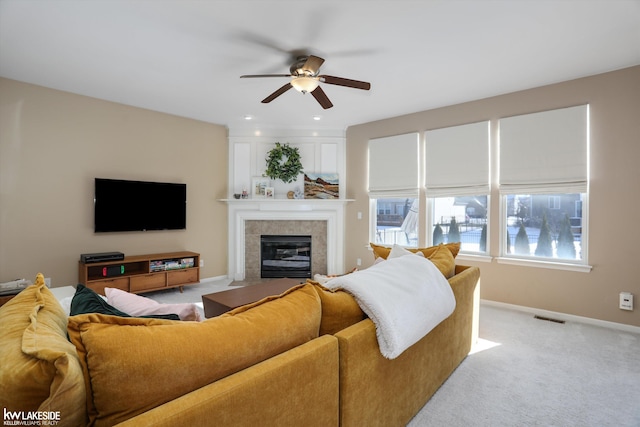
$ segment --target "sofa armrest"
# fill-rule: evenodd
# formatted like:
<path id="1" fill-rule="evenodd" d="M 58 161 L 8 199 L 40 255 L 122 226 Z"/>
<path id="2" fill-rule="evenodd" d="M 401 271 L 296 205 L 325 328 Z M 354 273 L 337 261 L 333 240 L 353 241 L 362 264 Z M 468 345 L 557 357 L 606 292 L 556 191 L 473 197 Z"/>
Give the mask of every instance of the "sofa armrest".
<path id="1" fill-rule="evenodd" d="M 299 425 L 323 427 L 328 426 L 338 426 L 339 409 L 338 404 L 338 346 L 336 337 L 325 335 L 231 375 L 118 424 L 122 427 L 143 426 L 174 426 L 178 425 L 201 426 L 270 426 Z"/>

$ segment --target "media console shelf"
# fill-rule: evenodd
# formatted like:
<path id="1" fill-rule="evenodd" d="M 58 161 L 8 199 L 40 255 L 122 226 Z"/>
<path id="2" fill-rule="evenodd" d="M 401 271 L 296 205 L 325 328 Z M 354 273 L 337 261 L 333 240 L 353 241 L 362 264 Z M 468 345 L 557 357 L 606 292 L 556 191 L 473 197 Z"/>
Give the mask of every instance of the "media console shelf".
<path id="1" fill-rule="evenodd" d="M 116 288 L 133 293 L 140 293 L 178 287 L 182 293 L 182 286 L 199 283 L 200 278 L 199 269 L 200 254 L 195 252 L 184 251 L 176 252 L 142 255 L 128 256 L 121 260 L 104 262 L 88 263 L 79 262 L 79 282 L 103 296 L 105 287 Z M 105 277 L 105 267 L 108 270 Z"/>

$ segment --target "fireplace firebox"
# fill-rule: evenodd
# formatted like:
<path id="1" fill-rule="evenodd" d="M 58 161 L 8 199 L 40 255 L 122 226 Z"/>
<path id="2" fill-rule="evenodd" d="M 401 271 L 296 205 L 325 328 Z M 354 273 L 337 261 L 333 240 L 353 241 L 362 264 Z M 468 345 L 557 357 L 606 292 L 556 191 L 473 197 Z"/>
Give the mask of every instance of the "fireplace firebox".
<path id="1" fill-rule="evenodd" d="M 284 277 L 295 278 L 311 278 L 311 246 L 312 240 L 310 235 L 261 235 L 261 278 L 280 278 Z"/>

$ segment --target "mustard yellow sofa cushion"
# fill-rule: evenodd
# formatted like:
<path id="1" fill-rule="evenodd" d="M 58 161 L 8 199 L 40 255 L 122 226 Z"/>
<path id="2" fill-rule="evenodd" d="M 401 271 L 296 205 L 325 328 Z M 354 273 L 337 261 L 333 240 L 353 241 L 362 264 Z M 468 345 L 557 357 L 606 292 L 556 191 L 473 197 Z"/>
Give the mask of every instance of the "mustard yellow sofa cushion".
<path id="1" fill-rule="evenodd" d="M 453 242 L 455 243 L 440 244 L 440 245 L 423 248 L 407 248 L 407 250 L 415 253 L 419 251 L 423 253 L 427 258 L 441 245 L 448 249 L 452 254 L 454 258 L 456 257 L 459 252 L 460 248 L 460 242 Z M 374 255 L 374 259 L 381 258 L 386 259 L 391 251 L 391 247 L 370 243 Z"/>
<path id="2" fill-rule="evenodd" d="M 77 426 L 86 424 L 85 395 L 85 386 L 81 366 L 74 346 L 67 340 L 66 325 L 67 317 L 63 309 L 45 284 L 43 274 L 38 274 L 35 283 L 27 288 L 0 308 L 0 407 L 7 411 L 43 411 L 57 413 L 54 417 L 59 419 L 58 426 Z"/>
<path id="3" fill-rule="evenodd" d="M 265 299 L 259 302 L 201 322 L 190 322 L 156 319 L 126 318 L 96 314 L 86 314 L 70 317 L 68 327 L 70 339 L 76 347 L 83 369 L 87 390 L 87 405 L 90 422 L 98 426 L 112 425 L 125 420 L 271 357 L 318 337 L 321 314 L 320 299 L 312 285 L 300 285 L 277 297 Z"/>
<path id="4" fill-rule="evenodd" d="M 448 279 L 452 278 L 455 274 L 455 259 L 451 251 L 443 245 L 441 244 L 427 257 L 438 269 L 444 276 Z"/>
<path id="5" fill-rule="evenodd" d="M 409 252 L 416 253 L 421 252 L 427 259 L 431 260 L 447 279 L 449 279 L 455 275 L 455 258 L 459 252 L 460 248 L 460 242 L 453 243 L 443 244 L 426 248 L 406 248 Z M 392 248 L 371 243 L 370 244 L 373 250 L 375 259 L 381 258 L 386 260 L 391 252 Z"/>

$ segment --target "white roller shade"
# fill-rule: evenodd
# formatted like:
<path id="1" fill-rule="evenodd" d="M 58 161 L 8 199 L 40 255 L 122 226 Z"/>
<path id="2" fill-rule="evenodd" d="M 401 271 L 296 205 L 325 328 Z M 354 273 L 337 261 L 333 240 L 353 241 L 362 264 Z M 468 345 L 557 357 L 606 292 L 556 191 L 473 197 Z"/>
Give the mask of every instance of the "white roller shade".
<path id="1" fill-rule="evenodd" d="M 502 193 L 535 192 L 543 191 L 586 192 L 588 176 L 587 156 L 588 150 L 588 105 L 579 106 L 517 116 L 500 120 L 500 189 Z"/>
<path id="2" fill-rule="evenodd" d="M 428 197 L 487 194 L 490 192 L 489 160 L 489 121 L 463 125 L 428 131 L 425 134 L 425 144 L 426 188 Z"/>
<path id="3" fill-rule="evenodd" d="M 412 196 L 417 197 L 419 185 L 419 135 L 415 133 L 407 134 L 369 140 L 369 184 L 368 189 L 371 197 L 389 197 Z"/>

